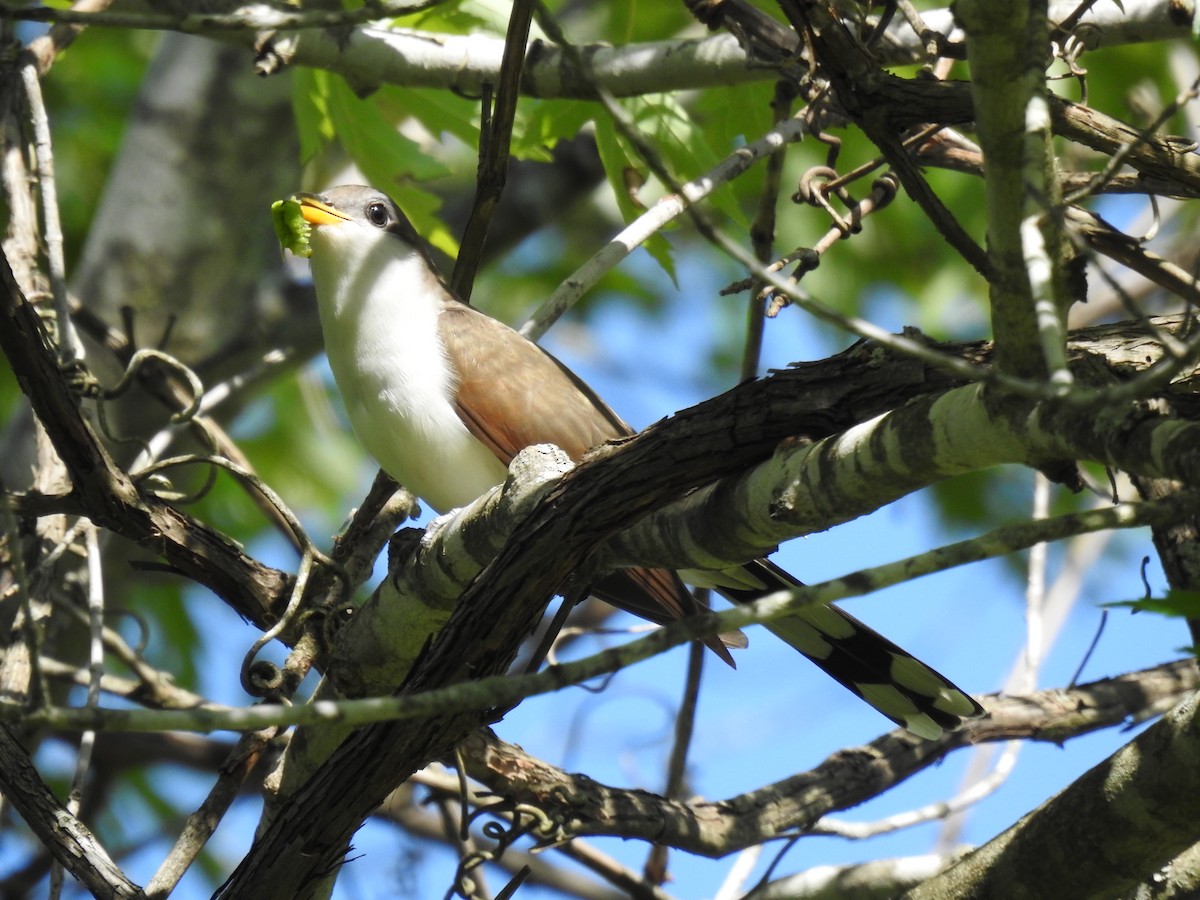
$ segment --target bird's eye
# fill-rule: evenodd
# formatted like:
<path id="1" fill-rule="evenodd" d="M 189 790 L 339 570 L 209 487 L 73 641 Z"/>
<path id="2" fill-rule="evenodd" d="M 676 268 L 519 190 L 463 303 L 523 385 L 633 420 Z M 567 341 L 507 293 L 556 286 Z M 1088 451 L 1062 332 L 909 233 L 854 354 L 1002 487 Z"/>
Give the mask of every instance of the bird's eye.
<path id="1" fill-rule="evenodd" d="M 366 208 L 366 215 L 369 222 L 377 227 L 383 228 L 388 224 L 389 218 L 387 207 L 383 202 L 375 201 L 368 204 Z"/>

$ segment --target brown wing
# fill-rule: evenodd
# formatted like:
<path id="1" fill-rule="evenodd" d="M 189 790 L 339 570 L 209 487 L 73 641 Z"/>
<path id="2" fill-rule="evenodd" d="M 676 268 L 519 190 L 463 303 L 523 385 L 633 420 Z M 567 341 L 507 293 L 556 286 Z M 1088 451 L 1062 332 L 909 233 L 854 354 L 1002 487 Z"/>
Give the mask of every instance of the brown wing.
<path id="1" fill-rule="evenodd" d="M 507 465 L 522 448 L 539 443 L 554 443 L 576 461 L 589 450 L 609 440 L 633 434 L 633 430 L 582 381 L 554 357 L 507 326 L 456 300 L 447 300 L 439 321 L 441 336 L 455 367 L 458 380 L 456 411 L 470 432 Z M 676 574 L 672 571 L 637 568 L 611 574 L 595 586 L 595 593 L 610 604 L 662 624 L 696 611 L 695 602 Z M 704 642 L 732 666 L 733 661 L 720 639 L 714 636 Z"/>
<path id="2" fill-rule="evenodd" d="M 665 625 L 699 612 L 700 608 L 677 574 L 671 570 L 637 567 L 614 572 L 592 586 L 591 593 L 614 606 L 658 624 Z M 736 665 L 721 635 L 712 635 L 701 640 L 731 667 Z M 730 635 L 731 645 L 735 646 L 740 644 Z"/>
<path id="3" fill-rule="evenodd" d="M 522 448 L 539 443 L 554 443 L 576 461 L 587 451 L 611 439 L 633 434 L 633 430 L 576 376 L 551 355 L 495 319 L 456 301 L 447 302 L 438 324 L 450 358 L 455 360 L 458 388 L 457 413 L 472 434 L 494 452 L 506 465 Z"/>

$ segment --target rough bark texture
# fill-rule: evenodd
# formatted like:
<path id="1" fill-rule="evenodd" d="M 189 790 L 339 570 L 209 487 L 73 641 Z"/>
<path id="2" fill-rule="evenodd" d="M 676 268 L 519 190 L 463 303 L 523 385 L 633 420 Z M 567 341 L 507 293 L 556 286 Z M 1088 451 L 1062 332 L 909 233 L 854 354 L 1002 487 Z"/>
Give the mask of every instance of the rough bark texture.
<path id="1" fill-rule="evenodd" d="M 911 900 L 934 900 L 953 897 L 957 900 L 1028 900 L 1063 897 L 1064 878 L 1069 878 L 1071 895 L 1092 898 L 1118 897 L 1200 839 L 1200 698 L 1194 695 L 1124 748 L 1080 778 L 1058 795 L 945 873 L 904 895 Z"/>
<path id="2" fill-rule="evenodd" d="M 0 789 L 7 800 L 11 801 L 26 822 L 59 863 L 84 884 L 95 897 L 107 900 L 120 900 L 145 897 L 139 887 L 128 880 L 92 833 L 60 803 L 34 767 L 25 748 L 20 745 L 7 726 L 0 726 Z"/>

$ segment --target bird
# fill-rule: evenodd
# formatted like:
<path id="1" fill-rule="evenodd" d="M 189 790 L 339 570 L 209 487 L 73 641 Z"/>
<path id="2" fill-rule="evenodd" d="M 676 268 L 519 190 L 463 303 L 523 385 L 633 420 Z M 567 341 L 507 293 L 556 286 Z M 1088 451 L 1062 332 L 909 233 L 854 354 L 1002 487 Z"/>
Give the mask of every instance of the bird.
<path id="1" fill-rule="evenodd" d="M 439 273 L 415 228 L 390 196 L 366 185 L 343 185 L 318 193 L 293 194 L 308 231 L 307 247 L 327 359 L 351 425 L 361 445 L 387 473 L 441 514 L 469 503 L 505 479 L 510 460 L 528 445 L 554 443 L 576 461 L 594 446 L 635 433 L 586 383 L 539 345 L 455 296 Z M 767 628 L 885 716 L 920 737 L 933 740 L 985 712 L 979 703 L 943 676 L 838 607 L 823 604 L 765 624 Z M 618 571 L 591 585 L 591 594 L 660 625 L 694 613 L 699 607 L 680 574 L 666 569 L 635 568 Z M 685 573 L 690 583 L 710 586 L 734 603 L 746 603 L 773 591 L 802 584 L 766 558 L 719 572 Z M 733 661 L 720 639 L 706 642 L 729 663 Z"/>

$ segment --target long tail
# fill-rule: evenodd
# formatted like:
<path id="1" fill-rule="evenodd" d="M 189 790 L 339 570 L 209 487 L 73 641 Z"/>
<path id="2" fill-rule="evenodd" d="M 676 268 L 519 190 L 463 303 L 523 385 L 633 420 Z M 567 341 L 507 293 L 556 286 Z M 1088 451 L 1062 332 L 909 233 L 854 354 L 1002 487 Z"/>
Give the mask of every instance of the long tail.
<path id="1" fill-rule="evenodd" d="M 795 615 L 769 622 L 764 626 L 817 665 L 821 669 L 888 718 L 917 735 L 931 740 L 962 726 L 963 720 L 984 715 L 983 707 L 953 683 L 856 618 L 834 606 L 814 606 Z M 735 571 L 738 587 L 716 584 L 714 588 L 733 602 L 750 602 L 773 591 L 797 586 L 801 583 L 767 560 L 758 560 Z"/>

